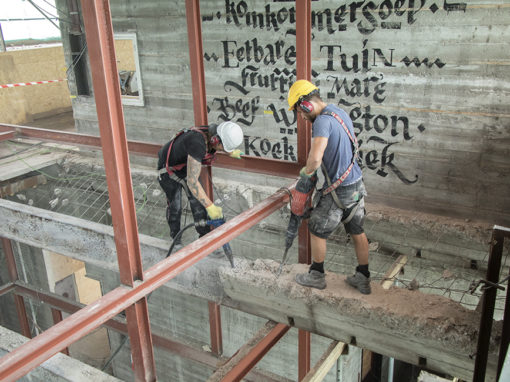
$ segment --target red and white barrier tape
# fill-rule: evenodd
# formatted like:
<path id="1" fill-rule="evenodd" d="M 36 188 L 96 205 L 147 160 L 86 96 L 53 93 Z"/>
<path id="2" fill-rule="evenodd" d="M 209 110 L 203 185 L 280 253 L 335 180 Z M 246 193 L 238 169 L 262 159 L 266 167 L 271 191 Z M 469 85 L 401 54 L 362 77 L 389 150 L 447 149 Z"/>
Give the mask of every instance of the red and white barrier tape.
<path id="1" fill-rule="evenodd" d="M 53 83 L 58 82 L 67 81 L 67 79 L 60 79 L 56 80 L 40 81 L 32 82 L 28 82 L 12 84 L 8 84 L 0 85 L 0 88 L 8 88 L 25 86 L 32 85 L 42 84 Z"/>

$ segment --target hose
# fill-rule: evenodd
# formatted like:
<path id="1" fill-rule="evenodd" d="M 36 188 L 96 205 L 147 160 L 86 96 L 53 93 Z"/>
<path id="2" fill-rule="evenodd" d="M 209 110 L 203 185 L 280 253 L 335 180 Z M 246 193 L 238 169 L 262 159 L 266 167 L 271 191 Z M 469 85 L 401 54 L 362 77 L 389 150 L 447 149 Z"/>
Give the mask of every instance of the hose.
<path id="1" fill-rule="evenodd" d="M 174 238 L 165 258 L 169 257 L 170 253 L 171 254 L 174 247 L 176 243 L 180 242 L 181 237 L 185 230 L 186 230 L 191 227 L 195 227 L 195 223 L 194 222 L 187 225 L 178 232 Z"/>

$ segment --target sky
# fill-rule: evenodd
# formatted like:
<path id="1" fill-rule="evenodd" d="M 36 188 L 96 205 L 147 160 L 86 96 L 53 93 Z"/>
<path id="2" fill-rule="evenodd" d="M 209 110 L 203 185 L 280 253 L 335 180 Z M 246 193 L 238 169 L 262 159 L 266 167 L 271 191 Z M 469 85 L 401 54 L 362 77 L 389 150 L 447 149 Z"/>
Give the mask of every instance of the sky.
<path id="1" fill-rule="evenodd" d="M 5 41 L 31 38 L 36 39 L 55 37 L 60 37 L 60 31 L 49 21 L 27 0 L 0 0 L 0 23 Z M 55 7 L 55 0 L 32 0 L 32 2 L 43 10 L 49 13 L 48 17 L 57 16 L 57 11 Z M 25 18 L 40 18 L 43 20 L 35 21 L 4 21 L 7 19 L 22 19 Z M 58 20 L 53 20 L 58 27 Z"/>

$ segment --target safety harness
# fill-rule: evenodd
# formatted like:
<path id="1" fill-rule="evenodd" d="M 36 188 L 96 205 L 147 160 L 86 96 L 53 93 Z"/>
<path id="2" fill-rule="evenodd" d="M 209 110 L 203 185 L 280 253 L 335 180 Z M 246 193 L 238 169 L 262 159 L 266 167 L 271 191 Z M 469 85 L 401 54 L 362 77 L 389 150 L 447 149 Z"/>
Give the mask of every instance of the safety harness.
<path id="1" fill-rule="evenodd" d="M 194 127 L 186 128 L 181 130 L 176 133 L 170 141 L 170 144 L 167 153 L 165 164 L 165 168 L 170 177 L 176 172 L 184 168 L 187 164 L 187 162 L 177 164 L 173 166 L 169 166 L 169 157 L 174 143 L 176 138 L 185 133 L 189 131 L 196 131 L 201 133 L 206 141 L 207 142 L 207 136 L 205 131 L 208 131 L 208 127 L 199 127 L 201 128 Z M 215 155 L 207 152 L 205 157 L 201 160 L 203 165 L 211 165 L 215 158 Z M 206 148 L 207 144 L 206 142 Z"/>
<path id="2" fill-rule="evenodd" d="M 350 173 L 358 156 L 358 144 L 356 136 L 352 134 L 347 127 L 345 123 L 336 113 L 327 111 L 322 114 L 325 115 L 329 115 L 335 118 L 341 125 L 347 134 L 353 146 L 353 156 L 352 160 L 350 164 L 344 173 L 332 184 L 325 168 L 324 164 L 322 162 L 322 167 L 324 171 L 328 186 L 324 191 L 323 189 L 323 195 L 326 195 L 337 188 L 347 177 Z"/>
<path id="3" fill-rule="evenodd" d="M 168 174 L 169 178 L 181 184 L 185 190 L 188 196 L 190 196 L 190 191 L 187 184 L 186 180 L 179 177 L 174 173 L 184 168 L 187 164 L 187 162 L 177 164 L 173 166 L 169 166 L 169 157 L 174 143 L 176 138 L 185 133 L 191 131 L 196 131 L 201 133 L 206 141 L 207 142 L 207 138 L 206 131 L 208 131 L 208 127 L 189 127 L 191 128 L 186 128 L 179 131 L 171 138 L 166 157 L 165 166 L 159 170 L 159 175 L 160 179 L 163 174 Z M 203 158 L 202 163 L 204 165 L 211 165 L 215 159 L 215 155 L 207 152 L 205 157 Z"/>
<path id="4" fill-rule="evenodd" d="M 321 164 L 322 169 L 327 183 L 328 187 L 322 191 L 322 195 L 326 195 L 330 193 L 340 186 L 351 172 L 356 160 L 357 160 L 359 150 L 357 138 L 355 134 L 351 134 L 344 121 L 335 113 L 330 111 L 322 112 L 323 115 L 328 115 L 334 117 L 341 125 L 347 134 L 353 147 L 353 155 L 351 163 L 343 174 L 333 183 L 332 183 L 323 161 Z M 354 216 L 360 204 L 360 202 L 363 196 L 355 203 L 349 206 L 344 206 L 340 201 L 335 191 L 331 194 L 335 203 L 339 208 L 348 212 L 347 216 L 341 221 L 346 225 Z"/>

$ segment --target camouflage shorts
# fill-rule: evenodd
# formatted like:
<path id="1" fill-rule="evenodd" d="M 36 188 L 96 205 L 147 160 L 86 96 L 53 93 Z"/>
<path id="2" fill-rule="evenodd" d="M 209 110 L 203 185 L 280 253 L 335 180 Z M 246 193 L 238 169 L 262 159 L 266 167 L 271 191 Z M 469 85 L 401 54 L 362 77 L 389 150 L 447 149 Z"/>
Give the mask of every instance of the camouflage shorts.
<path id="1" fill-rule="evenodd" d="M 365 217 L 364 199 L 363 197 L 367 195 L 363 181 L 359 180 L 358 182 L 347 186 L 341 186 L 331 192 L 336 192 L 339 200 L 347 208 L 341 209 L 336 205 L 331 194 L 321 195 L 318 203 L 312 212 L 308 224 L 310 232 L 316 236 L 322 238 L 327 238 L 336 230 L 340 223 L 347 218 L 357 203 L 359 204 L 357 209 L 354 215 L 349 222 L 345 223 L 344 227 L 347 233 L 356 235 L 364 232 L 363 226 Z"/>

